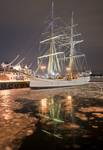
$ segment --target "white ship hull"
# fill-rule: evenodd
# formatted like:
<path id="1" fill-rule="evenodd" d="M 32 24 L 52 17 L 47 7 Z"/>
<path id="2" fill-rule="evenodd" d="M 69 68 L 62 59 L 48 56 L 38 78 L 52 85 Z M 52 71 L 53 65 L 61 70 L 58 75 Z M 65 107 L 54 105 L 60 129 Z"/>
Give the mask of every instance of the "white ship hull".
<path id="1" fill-rule="evenodd" d="M 30 81 L 30 88 L 35 89 L 39 89 L 54 88 L 58 88 L 65 87 L 74 86 L 88 84 L 90 80 L 90 76 L 86 77 L 81 77 L 77 79 L 70 80 L 56 79 L 52 80 L 54 79 L 47 79 L 35 78 L 35 79 Z"/>

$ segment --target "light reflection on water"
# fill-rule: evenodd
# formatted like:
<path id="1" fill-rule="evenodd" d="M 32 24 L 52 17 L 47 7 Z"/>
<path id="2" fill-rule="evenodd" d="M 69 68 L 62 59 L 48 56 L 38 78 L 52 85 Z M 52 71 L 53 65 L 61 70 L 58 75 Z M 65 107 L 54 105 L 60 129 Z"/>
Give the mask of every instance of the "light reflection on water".
<path id="1" fill-rule="evenodd" d="M 63 129 L 64 127 L 64 131 L 70 129 L 76 129 L 80 128 L 80 125 L 75 123 L 76 122 L 76 118 L 74 118 L 74 111 L 73 100 L 72 96 L 68 95 L 63 96 L 57 95 L 55 95 L 51 97 L 49 95 L 48 98 L 41 99 L 41 105 L 38 106 L 40 107 L 39 110 L 40 110 L 39 115 L 41 122 L 41 123 L 43 126 L 43 131 L 49 133 L 47 134 L 52 134 L 59 137 L 60 133 L 62 138 Z"/>
<path id="2" fill-rule="evenodd" d="M 39 127 L 37 122 L 37 128 L 39 128 L 40 137 L 42 132 L 43 136 L 42 139 L 45 139 L 47 136 L 48 142 L 51 137 L 53 137 L 62 140 L 62 145 L 67 149 L 72 147 L 75 148 L 85 147 L 87 145 L 91 145 L 96 146 L 97 143 L 103 143 L 103 93 L 100 93 L 97 87 L 91 86 L 83 86 L 85 87 L 80 88 L 82 87 L 72 89 L 66 88 L 58 90 L 59 89 L 52 90 L 42 91 L 44 90 L 39 91 L 29 90 L 31 89 L 26 89 L 8 90 L 0 91 L 0 122 L 2 122 L 2 120 L 14 120 L 15 113 L 17 115 L 30 115 L 31 118 L 38 117 L 40 126 Z M 19 123 L 19 119 L 17 119 L 18 124 Z M 2 129 L 2 126 L 0 126 L 0 129 Z M 34 142 L 35 144 L 35 139 Z"/>
<path id="3" fill-rule="evenodd" d="M 96 86 L 96 89 L 91 87 L 85 87 L 77 89 L 67 89 L 64 93 L 61 89 L 60 93 L 59 91 L 48 92 L 38 96 L 36 96 L 40 98 L 35 102 L 40 104 L 37 105 L 39 120 L 40 118 L 41 127 L 40 131 L 44 133 L 44 137 L 47 136 L 48 138 L 53 136 L 54 137 L 58 139 L 62 139 L 62 146 L 67 149 L 72 148 L 76 149 L 79 148 L 85 148 L 86 146 L 91 149 L 94 149 L 99 146 L 102 145 L 103 140 L 103 93 L 99 92 L 99 90 Z M 41 94 L 41 91 L 37 92 Z"/>
<path id="4" fill-rule="evenodd" d="M 35 129 L 35 119 L 27 116 L 29 115 L 27 114 L 17 113 L 16 110 L 22 108 L 22 105 L 16 102 L 17 98 L 18 100 L 20 95 L 20 97 L 24 97 L 22 96 L 25 95 L 25 91 L 24 89 L 20 90 L 19 89 L 17 90 L 1 90 L 0 93 L 0 150 L 14 149 L 15 150 L 19 149 L 21 141 L 25 136 L 32 134 Z"/>
<path id="5" fill-rule="evenodd" d="M 10 93 L 10 90 L 5 90 L 3 91 L 4 90 L 0 91 L 0 95 L 2 100 L 0 103 L 0 107 L 1 105 L 0 110 L 0 118 L 5 118 L 3 119 L 8 120 L 12 118 L 13 117 L 12 114 L 13 113 L 12 106 L 12 98 L 9 97 Z"/>
<path id="6" fill-rule="evenodd" d="M 55 95 L 52 97 L 50 97 L 42 99 L 41 99 L 40 103 L 41 102 L 39 106 L 40 108 L 39 107 L 40 112 L 39 112 L 42 116 L 47 118 L 47 117 L 53 120 L 63 118 L 64 122 L 65 120 L 66 119 L 62 117 L 64 117 L 69 116 L 65 114 L 68 113 L 71 115 L 72 118 L 73 109 L 72 102 L 73 100 L 71 96 L 70 95 L 65 97 L 60 97 L 59 95 Z M 63 115 L 64 114 L 66 115 Z"/>

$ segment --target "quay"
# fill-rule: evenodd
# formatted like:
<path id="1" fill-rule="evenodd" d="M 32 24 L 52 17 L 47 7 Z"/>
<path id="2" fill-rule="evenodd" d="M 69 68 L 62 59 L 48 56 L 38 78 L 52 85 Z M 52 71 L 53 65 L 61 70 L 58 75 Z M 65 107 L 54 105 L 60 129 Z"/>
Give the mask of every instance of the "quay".
<path id="1" fill-rule="evenodd" d="M 25 88 L 29 87 L 29 82 L 31 81 L 0 81 L 0 90 L 9 89 L 14 89 L 21 88 Z"/>
<path id="2" fill-rule="evenodd" d="M 0 90 L 11 89 L 24 88 L 28 88 L 29 86 L 30 81 L 28 79 L 27 81 L 23 80 L 19 81 L 21 80 L 8 81 L 10 80 L 1 81 L 0 79 Z M 103 76 L 91 76 L 90 82 L 103 82 Z"/>
<path id="3" fill-rule="evenodd" d="M 92 75 L 90 79 L 90 82 L 103 82 L 103 75 Z"/>

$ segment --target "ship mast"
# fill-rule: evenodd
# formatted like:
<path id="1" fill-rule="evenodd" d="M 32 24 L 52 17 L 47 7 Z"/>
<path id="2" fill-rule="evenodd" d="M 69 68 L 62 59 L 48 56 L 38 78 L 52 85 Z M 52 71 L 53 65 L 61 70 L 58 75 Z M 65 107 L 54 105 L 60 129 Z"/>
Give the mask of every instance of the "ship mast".
<path id="1" fill-rule="evenodd" d="M 55 45 L 56 43 L 55 42 L 54 27 L 54 3 L 52 0 L 52 4 L 51 17 L 51 24 L 50 28 L 51 32 L 50 45 L 49 54 L 50 52 L 48 66 L 47 71 L 48 69 L 48 75 L 52 76 L 53 75 L 56 73 L 61 71 L 59 62 L 58 57 L 58 55 L 52 55 L 57 53 Z M 58 36 L 57 37 L 58 39 Z"/>
<path id="2" fill-rule="evenodd" d="M 70 57 L 69 66 L 69 70 L 68 74 L 71 80 L 73 77 L 73 66 L 75 55 L 76 57 L 75 45 L 79 43 L 83 42 L 83 40 L 74 40 L 74 37 L 76 37 L 82 34 L 74 34 L 74 27 L 78 25 L 76 23 L 75 25 L 73 20 L 74 14 L 74 12 L 72 12 L 71 22 L 70 35 Z"/>

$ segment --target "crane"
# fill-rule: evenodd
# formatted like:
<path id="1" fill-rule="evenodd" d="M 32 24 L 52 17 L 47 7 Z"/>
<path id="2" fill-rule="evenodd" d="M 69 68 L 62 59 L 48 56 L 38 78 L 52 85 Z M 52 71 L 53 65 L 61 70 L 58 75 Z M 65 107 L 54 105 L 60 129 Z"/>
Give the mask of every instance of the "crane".
<path id="1" fill-rule="evenodd" d="M 7 64 L 3 62 L 2 62 L 1 66 L 4 68 L 5 68 L 12 65 L 19 57 L 21 55 L 17 55 L 11 62 Z"/>

